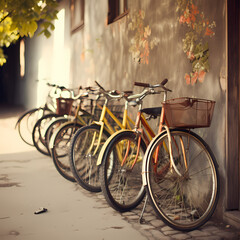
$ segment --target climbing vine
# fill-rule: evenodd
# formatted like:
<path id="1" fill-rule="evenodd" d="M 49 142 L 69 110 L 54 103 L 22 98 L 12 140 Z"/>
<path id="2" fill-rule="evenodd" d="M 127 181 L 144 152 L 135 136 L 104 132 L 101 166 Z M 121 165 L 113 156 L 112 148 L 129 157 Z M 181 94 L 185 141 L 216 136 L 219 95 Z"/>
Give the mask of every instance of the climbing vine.
<path id="1" fill-rule="evenodd" d="M 135 32 L 134 36 L 131 40 L 131 45 L 129 49 L 130 54 L 131 53 L 134 60 L 139 63 L 148 64 L 149 62 L 149 57 L 150 49 L 152 49 L 159 43 L 159 39 L 155 37 L 153 39 L 151 36 L 151 29 L 148 25 L 144 25 L 145 13 L 145 11 L 141 10 L 140 10 L 133 13 L 132 18 L 129 24 L 128 25 L 128 29 Z"/>
<path id="2" fill-rule="evenodd" d="M 177 0 L 177 7 L 176 11 L 179 12 L 179 16 L 178 20 L 180 24 L 187 26 L 188 30 L 185 35 L 185 38 L 181 41 L 183 41 L 183 50 L 192 65 L 192 73 L 186 73 L 185 76 L 186 83 L 194 85 L 198 81 L 202 83 L 204 80 L 206 73 L 209 72 L 209 68 L 210 68 L 208 59 L 209 57 L 209 48 L 208 43 L 206 40 L 207 37 L 212 37 L 216 34 L 213 30 L 216 26 L 215 21 L 211 22 L 205 17 L 204 13 L 199 11 L 198 7 L 193 2 L 193 0 Z"/>

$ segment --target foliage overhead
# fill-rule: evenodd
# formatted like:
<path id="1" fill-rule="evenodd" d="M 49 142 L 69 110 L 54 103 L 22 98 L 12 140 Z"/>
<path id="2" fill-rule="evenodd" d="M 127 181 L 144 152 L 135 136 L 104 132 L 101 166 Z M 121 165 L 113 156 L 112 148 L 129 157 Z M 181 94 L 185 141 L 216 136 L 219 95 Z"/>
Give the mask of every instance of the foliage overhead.
<path id="1" fill-rule="evenodd" d="M 47 38 L 51 36 L 51 33 L 54 29 L 53 20 L 57 18 L 58 9 L 57 11 L 58 4 L 57 0 L 0 0 L 0 66 L 6 62 L 6 56 L 4 55 L 3 48 L 8 47 L 13 43 L 17 41 L 21 37 L 33 37 L 37 29 L 40 29 L 40 34 L 44 34 Z"/>

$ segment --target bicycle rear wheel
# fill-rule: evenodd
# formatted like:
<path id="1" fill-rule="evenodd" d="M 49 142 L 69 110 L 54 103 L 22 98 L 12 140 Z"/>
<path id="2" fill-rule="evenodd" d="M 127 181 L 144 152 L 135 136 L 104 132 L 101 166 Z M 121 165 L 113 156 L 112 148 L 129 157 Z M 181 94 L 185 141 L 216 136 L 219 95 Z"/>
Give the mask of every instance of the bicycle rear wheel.
<path id="1" fill-rule="evenodd" d="M 111 135 L 107 131 L 103 130 L 101 139 L 99 139 L 100 133 L 100 126 L 95 124 L 88 126 L 84 127 L 78 130 L 72 140 L 70 150 L 70 166 L 73 174 L 77 182 L 85 189 L 92 192 L 100 192 L 101 190 L 99 175 L 99 166 L 97 166 L 97 161 L 98 155 L 103 145 L 107 139 Z"/>
<path id="2" fill-rule="evenodd" d="M 216 159 L 208 146 L 199 136 L 192 132 L 188 131 L 175 129 L 171 131 L 173 159 L 177 171 L 171 166 L 169 154 L 167 133 L 165 132 L 156 137 L 148 148 L 148 154 L 146 157 L 146 165 L 144 171 L 146 175 L 147 190 L 152 206 L 157 214 L 166 224 L 175 229 L 182 231 L 188 231 L 193 230 L 205 224 L 212 215 L 216 207 L 219 194 L 218 173 Z"/>
<path id="3" fill-rule="evenodd" d="M 75 182 L 76 181 L 72 173 L 70 168 L 69 157 L 69 152 L 71 139 L 77 131 L 79 128 L 83 127 L 83 125 L 79 123 L 71 122 L 66 122 L 66 123 L 60 126 L 53 135 L 50 141 L 50 149 L 53 161 L 56 168 L 59 173 L 66 179 L 70 181 Z"/>
<path id="4" fill-rule="evenodd" d="M 145 195 L 145 191 L 142 182 L 141 172 L 142 168 L 142 161 L 146 147 L 144 142 L 141 138 L 140 146 L 140 150 L 138 147 L 138 137 L 135 132 L 129 131 L 124 131 L 116 135 L 109 143 L 104 152 L 102 160 L 102 164 L 100 168 L 101 185 L 102 191 L 109 205 L 116 210 L 122 212 L 128 211 L 134 208 L 139 205 Z M 136 158 L 139 149 L 139 152 L 137 159 Z M 134 164 L 135 159 L 136 163 Z"/>

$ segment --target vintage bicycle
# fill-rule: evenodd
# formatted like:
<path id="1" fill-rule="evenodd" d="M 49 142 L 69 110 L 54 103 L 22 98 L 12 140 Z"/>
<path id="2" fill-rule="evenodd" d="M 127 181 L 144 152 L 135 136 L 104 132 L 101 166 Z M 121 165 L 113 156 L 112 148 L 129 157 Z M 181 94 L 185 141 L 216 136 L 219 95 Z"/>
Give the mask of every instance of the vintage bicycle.
<path id="1" fill-rule="evenodd" d="M 121 130 L 115 133 L 109 138 L 103 146 L 99 155 L 97 164 L 100 165 L 100 178 L 101 188 L 106 200 L 107 200 L 108 204 L 116 210 L 121 212 L 128 211 L 136 207 L 141 202 L 145 195 L 145 191 L 142 182 L 141 172 L 142 162 L 147 146 L 155 134 L 144 115 L 148 115 L 148 119 L 153 118 L 157 118 L 161 112 L 161 107 L 147 108 L 142 108 L 144 98 L 151 94 L 161 94 L 162 92 L 155 89 L 161 87 L 163 88 L 167 81 L 168 80 L 165 79 L 159 84 L 146 87 L 145 84 L 137 82 L 133 83 L 137 86 L 144 87 L 143 91 L 141 93 L 127 97 L 127 99 L 133 105 L 138 106 L 138 110 L 134 128 L 136 130 Z"/>
<path id="2" fill-rule="evenodd" d="M 64 122 L 70 120 L 72 113 L 73 107 L 73 103 L 77 101 L 82 95 L 80 88 L 73 90 L 75 89 L 67 89 L 65 88 L 62 92 L 61 94 L 65 93 L 65 96 L 68 92 L 67 97 L 59 96 L 56 99 L 56 111 L 45 115 L 38 119 L 33 128 L 32 133 L 32 140 L 34 145 L 39 152 L 45 155 L 50 155 L 49 151 L 46 144 L 46 131 L 56 126 L 51 122 L 56 121 L 55 123 L 59 124 Z M 74 93 L 76 90 L 81 93 L 78 93 L 75 97 Z"/>
<path id="3" fill-rule="evenodd" d="M 207 143 L 198 135 L 189 129 L 209 127 L 211 123 L 215 102 L 209 100 L 193 98 L 180 98 L 167 100 L 165 92 L 165 99 L 162 105 L 161 121 L 160 122 L 158 135 L 152 140 L 147 149 L 142 166 L 142 172 L 143 184 L 147 191 L 147 195 L 153 208 L 158 216 L 168 225 L 173 228 L 182 231 L 189 231 L 198 228 L 207 222 L 214 212 L 219 198 L 219 182 L 218 165 L 213 153 Z"/>
<path id="4" fill-rule="evenodd" d="M 101 94 L 103 94 L 105 101 L 103 107 L 99 106 L 102 109 L 101 114 L 99 121 L 94 121 L 91 125 L 80 128 L 75 134 L 72 138 L 71 142 L 69 159 L 70 163 L 71 170 L 77 182 L 85 189 L 89 191 L 96 192 L 102 191 L 101 190 L 99 179 L 99 169 L 96 164 L 98 155 L 103 145 L 109 136 L 117 130 L 124 128 L 132 128 L 130 125 L 134 123 L 127 114 L 127 104 L 125 104 L 125 108 L 122 121 L 121 123 L 122 106 L 120 106 L 121 110 L 118 112 L 118 105 L 112 105 L 112 112 L 109 108 L 109 101 L 119 100 L 123 98 L 123 97 L 132 93 L 132 91 L 126 91 L 120 93 L 116 91 L 106 91 L 100 84 L 96 82 L 99 87 Z"/>
<path id="5" fill-rule="evenodd" d="M 43 116 L 50 113 L 56 112 L 56 98 L 60 96 L 61 92 L 65 90 L 66 89 L 65 87 L 54 84 L 46 83 L 50 88 L 47 97 L 46 102 L 43 106 L 36 108 L 31 109 L 26 111 L 20 115 L 15 126 L 17 129 L 22 140 L 27 144 L 31 146 L 35 146 L 32 140 L 32 134 L 33 128 L 37 120 Z"/>

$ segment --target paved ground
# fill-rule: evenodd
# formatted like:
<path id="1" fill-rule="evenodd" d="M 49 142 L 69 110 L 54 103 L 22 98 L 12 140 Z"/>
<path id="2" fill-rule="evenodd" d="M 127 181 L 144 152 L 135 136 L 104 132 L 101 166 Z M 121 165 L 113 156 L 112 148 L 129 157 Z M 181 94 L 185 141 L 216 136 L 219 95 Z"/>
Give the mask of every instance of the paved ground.
<path id="1" fill-rule="evenodd" d="M 33 148 L 28 146 L 20 140 L 17 132 L 14 127 L 19 109 L 12 109 L 0 108 L 0 130 L 1 134 L 0 145 L 0 239 L 4 240 L 17 239 L 21 240 L 64 239 L 94 239 L 98 240 L 115 239 L 127 239 L 136 240 L 147 239 L 151 240 L 158 239 L 240 239 L 240 229 L 235 229 L 231 226 L 217 222 L 213 219 L 199 229 L 191 232 L 182 232 L 176 231 L 167 226 L 160 220 L 156 216 L 153 212 L 151 206 L 148 205 L 144 216 L 145 223 L 139 224 L 139 217 L 141 213 L 142 205 L 130 212 L 120 214 L 109 207 L 106 203 L 101 193 L 96 194 L 88 192 L 80 188 L 77 184 L 69 182 L 61 177 L 56 171 L 50 158 L 42 155 Z M 48 211 L 38 215 L 33 214 L 40 207 L 46 207 Z"/>

